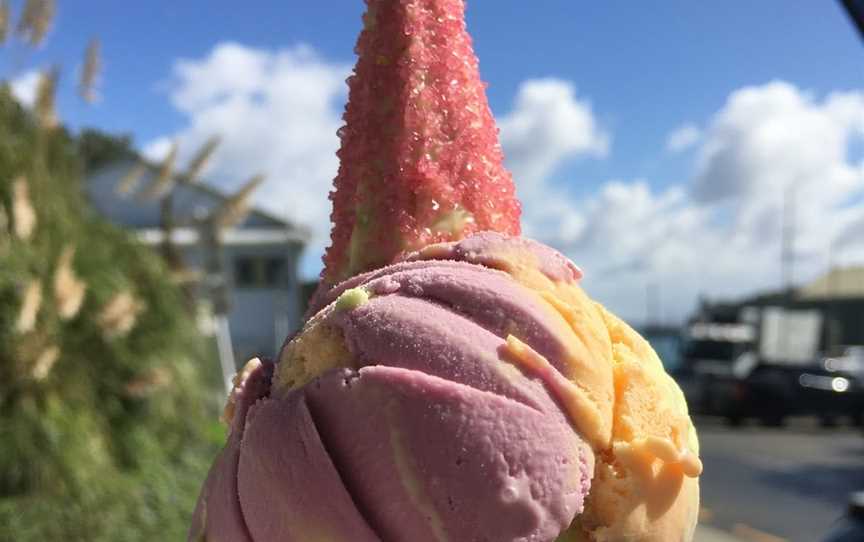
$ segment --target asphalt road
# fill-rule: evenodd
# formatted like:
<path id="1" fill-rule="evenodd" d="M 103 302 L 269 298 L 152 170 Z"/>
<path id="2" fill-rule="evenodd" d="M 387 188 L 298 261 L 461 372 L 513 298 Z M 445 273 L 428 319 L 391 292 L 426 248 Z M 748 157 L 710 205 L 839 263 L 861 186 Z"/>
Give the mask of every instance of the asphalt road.
<path id="1" fill-rule="evenodd" d="M 785 428 L 764 428 L 754 424 L 740 428 L 727 428 L 718 420 L 701 418 L 697 421 L 701 442 L 701 454 L 705 469 L 701 480 L 703 509 L 700 522 L 731 532 L 742 539 L 757 542 L 818 542 L 831 528 L 834 521 L 843 514 L 849 491 L 864 490 L 864 433 L 850 427 L 823 429 L 808 419 L 791 420 Z"/>

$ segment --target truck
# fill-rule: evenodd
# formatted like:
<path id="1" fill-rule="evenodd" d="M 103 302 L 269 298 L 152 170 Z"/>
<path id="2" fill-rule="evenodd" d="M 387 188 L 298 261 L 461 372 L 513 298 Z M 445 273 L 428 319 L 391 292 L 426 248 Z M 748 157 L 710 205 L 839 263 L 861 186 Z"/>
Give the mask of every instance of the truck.
<path id="1" fill-rule="evenodd" d="M 677 374 L 694 412 L 722 416 L 731 424 L 739 424 L 746 418 L 757 417 L 766 425 L 782 425 L 786 417 L 792 414 L 817 414 L 816 403 L 826 404 L 821 392 L 844 393 L 831 390 L 830 383 L 814 370 L 820 359 L 820 343 L 824 321 L 823 314 L 817 309 L 792 309 L 779 306 L 748 306 L 731 313 L 705 313 L 685 326 L 682 345 L 681 366 Z M 828 389 L 813 393 L 812 385 L 824 386 L 827 382 Z"/>

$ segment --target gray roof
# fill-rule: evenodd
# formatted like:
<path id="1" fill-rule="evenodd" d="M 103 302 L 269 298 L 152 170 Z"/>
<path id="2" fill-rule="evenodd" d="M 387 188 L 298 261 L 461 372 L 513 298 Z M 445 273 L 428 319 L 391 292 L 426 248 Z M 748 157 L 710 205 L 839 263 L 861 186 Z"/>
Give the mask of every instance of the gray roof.
<path id="1" fill-rule="evenodd" d="M 142 230 L 160 228 L 160 203 L 158 197 L 146 197 L 147 189 L 159 175 L 159 166 L 144 163 L 145 170 L 136 184 L 122 187 L 124 179 L 140 162 L 133 160 L 120 160 L 102 167 L 88 175 L 85 187 L 88 199 L 96 210 L 110 221 L 124 227 Z M 199 181 L 194 183 L 176 183 L 173 188 L 175 216 L 186 219 L 203 218 L 230 196 Z M 305 243 L 309 237 L 308 229 L 254 207 L 236 228 L 240 229 L 289 230 L 296 241 Z"/>

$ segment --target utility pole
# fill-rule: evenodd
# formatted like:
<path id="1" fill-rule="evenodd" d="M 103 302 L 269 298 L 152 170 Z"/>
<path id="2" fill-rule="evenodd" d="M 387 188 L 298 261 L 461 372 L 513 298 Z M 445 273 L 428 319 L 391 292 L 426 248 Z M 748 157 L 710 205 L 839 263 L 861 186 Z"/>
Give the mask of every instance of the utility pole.
<path id="1" fill-rule="evenodd" d="M 782 285 L 784 290 L 787 295 L 791 295 L 794 280 L 795 220 L 794 195 L 794 187 L 790 186 L 784 192 L 782 212 L 781 241 L 781 263 Z"/>
<path id="2" fill-rule="evenodd" d="M 660 325 L 659 312 L 659 287 L 657 283 L 649 281 L 646 285 L 646 305 L 645 322 L 646 326 L 656 325 Z"/>
<path id="3" fill-rule="evenodd" d="M 842 331 L 840 327 L 840 322 L 836 316 L 839 307 L 836 301 L 837 290 L 836 285 L 837 275 L 834 268 L 834 263 L 837 248 L 835 244 L 836 240 L 832 232 L 829 238 L 828 249 L 826 283 L 826 324 L 826 346 L 828 350 L 833 351 L 842 342 Z"/>
<path id="4" fill-rule="evenodd" d="M 833 234 L 829 237 L 827 251 L 827 263 L 826 286 L 826 297 L 829 298 L 833 295 L 834 289 L 834 283 L 835 277 L 833 260 L 835 255 L 834 238 Z"/>

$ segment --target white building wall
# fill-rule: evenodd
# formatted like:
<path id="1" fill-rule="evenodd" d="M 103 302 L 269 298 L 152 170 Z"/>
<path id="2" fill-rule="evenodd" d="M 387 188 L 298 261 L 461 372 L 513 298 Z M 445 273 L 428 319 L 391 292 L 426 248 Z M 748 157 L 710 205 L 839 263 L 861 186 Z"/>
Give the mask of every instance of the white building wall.
<path id="1" fill-rule="evenodd" d="M 225 232 L 223 239 L 223 264 L 230 302 L 229 323 L 236 365 L 241 366 L 252 356 L 275 356 L 284 339 L 300 326 L 302 299 L 297 272 L 299 257 L 308 236 L 302 228 L 254 210 L 238 226 Z M 127 192 L 117 190 L 123 178 L 136 165 L 135 161 L 123 161 L 103 168 L 89 177 L 87 185 L 88 197 L 96 211 L 112 222 L 135 231 L 143 243 L 156 247 L 161 241 L 159 198 L 143 198 L 139 195 L 155 178 L 159 169 L 151 166 L 138 183 Z M 174 209 L 178 216 L 188 220 L 205 215 L 223 202 L 225 197 L 212 188 L 196 185 L 178 185 L 173 189 Z M 238 258 L 255 259 L 283 259 L 284 263 L 277 277 L 272 273 L 264 283 L 242 284 L 236 272 Z M 186 265 L 202 272 L 206 259 L 198 240 L 198 231 L 187 225 L 174 231 L 174 241 L 181 251 Z M 209 305 L 206 291 L 202 287 L 198 294 L 203 305 Z"/>
<path id="2" fill-rule="evenodd" d="M 231 285 L 230 294 L 231 310 L 228 314 L 237 365 L 241 365 L 250 358 L 256 356 L 274 357 L 288 334 L 293 332 L 300 324 L 300 288 L 295 274 L 300 250 L 283 245 L 241 246 L 225 247 L 225 268 Z M 237 262 L 241 259 L 260 260 L 284 259 L 284 264 L 278 276 L 277 284 L 268 286 L 251 286 L 243 283 L 242 277 L 238 276 Z"/>

